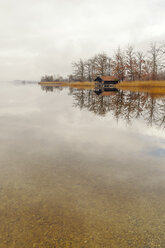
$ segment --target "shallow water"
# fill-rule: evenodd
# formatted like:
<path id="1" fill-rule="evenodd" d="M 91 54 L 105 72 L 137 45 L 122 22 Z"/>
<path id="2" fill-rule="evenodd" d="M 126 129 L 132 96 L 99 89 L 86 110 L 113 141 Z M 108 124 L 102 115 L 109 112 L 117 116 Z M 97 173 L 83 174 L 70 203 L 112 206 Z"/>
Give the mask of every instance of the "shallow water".
<path id="1" fill-rule="evenodd" d="M 111 94 L 97 94 L 93 91 L 89 91 L 64 88 L 41 87 L 37 85 L 25 85 L 10 83 L 1 83 L 0 100 L 0 194 L 0 248 L 66 248 L 74 247 L 78 248 L 127 247 L 145 248 L 154 247 L 165 247 L 165 107 L 165 97 L 153 98 L 149 94 L 122 91 Z"/>

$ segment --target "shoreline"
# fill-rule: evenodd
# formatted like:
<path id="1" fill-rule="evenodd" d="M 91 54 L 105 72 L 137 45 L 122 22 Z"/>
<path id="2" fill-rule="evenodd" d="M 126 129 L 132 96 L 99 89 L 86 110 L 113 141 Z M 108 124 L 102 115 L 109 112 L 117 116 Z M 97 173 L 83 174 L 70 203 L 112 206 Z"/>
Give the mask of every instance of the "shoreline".
<path id="1" fill-rule="evenodd" d="M 123 87 L 121 88 L 127 87 L 131 87 L 129 88 L 133 87 L 146 88 L 157 88 L 164 87 L 165 89 L 165 80 L 151 80 L 147 81 L 124 81 L 117 84 L 116 87 L 118 88 Z"/>
<path id="2" fill-rule="evenodd" d="M 114 85 L 114 87 L 118 87 L 116 88 L 123 87 L 141 87 L 149 88 L 158 87 L 165 87 L 165 80 L 157 81 L 159 80 L 151 80 L 149 81 L 126 81 L 120 82 Z M 90 86 L 95 86 L 95 82 L 94 81 L 90 82 L 88 81 L 82 82 L 78 82 L 78 81 L 76 82 L 39 82 L 40 85 L 53 86 L 53 85 L 60 86 L 70 86 L 68 87 L 77 86 L 87 86 L 92 87 Z"/>
<path id="3" fill-rule="evenodd" d="M 159 95 L 159 96 L 164 95 L 165 95 L 165 80 L 163 81 L 125 81 L 114 85 L 114 89 L 115 88 L 119 90 L 123 90 L 135 92 L 143 92 L 148 93 L 154 96 Z M 39 82 L 39 85 L 43 86 L 54 87 L 68 87 L 78 89 L 90 90 L 94 90 L 95 88 L 95 82 L 91 82 L 85 81 L 87 82 Z"/>

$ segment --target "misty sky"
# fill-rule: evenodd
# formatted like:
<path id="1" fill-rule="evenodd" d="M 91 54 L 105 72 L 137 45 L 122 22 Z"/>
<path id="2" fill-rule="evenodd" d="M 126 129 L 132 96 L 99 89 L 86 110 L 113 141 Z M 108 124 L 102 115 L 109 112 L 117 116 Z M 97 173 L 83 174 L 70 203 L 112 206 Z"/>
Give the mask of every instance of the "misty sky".
<path id="1" fill-rule="evenodd" d="M 147 49 L 151 41 L 161 41 L 165 40 L 165 0 L 82 0 L 0 0 L 0 80 L 14 80 L 18 79 L 35 80 L 40 80 L 40 77 L 45 74 L 56 74 L 69 75 L 72 71 L 72 62 L 80 58 L 86 59 L 95 54 L 103 51 L 112 56 L 114 50 L 119 46 L 124 47 L 128 44 L 134 44 L 136 48 Z"/>

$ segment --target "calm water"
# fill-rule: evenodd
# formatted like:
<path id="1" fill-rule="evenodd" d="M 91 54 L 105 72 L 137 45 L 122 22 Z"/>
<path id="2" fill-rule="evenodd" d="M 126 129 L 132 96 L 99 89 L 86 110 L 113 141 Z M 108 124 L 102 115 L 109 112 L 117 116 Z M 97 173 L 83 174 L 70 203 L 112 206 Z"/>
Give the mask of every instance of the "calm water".
<path id="1" fill-rule="evenodd" d="M 0 99 L 0 222 L 0 248 L 104 248 L 123 248 L 127 247 L 134 248 L 165 247 L 165 113 L 165 97 L 155 98 L 143 93 L 120 92 L 102 93 L 93 91 L 44 87 L 37 85 L 5 84 L 1 82 Z"/>

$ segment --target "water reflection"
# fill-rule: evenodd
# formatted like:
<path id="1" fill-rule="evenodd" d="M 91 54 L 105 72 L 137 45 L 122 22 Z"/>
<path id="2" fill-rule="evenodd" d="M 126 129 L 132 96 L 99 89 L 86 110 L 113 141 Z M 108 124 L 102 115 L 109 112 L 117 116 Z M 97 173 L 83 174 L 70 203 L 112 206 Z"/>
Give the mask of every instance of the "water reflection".
<path id="1" fill-rule="evenodd" d="M 42 90 L 43 90 L 47 92 L 58 92 L 63 90 L 64 88 L 65 87 L 55 86 L 45 86 L 43 85 L 41 86 Z"/>
<path id="2" fill-rule="evenodd" d="M 148 93 L 127 91 L 119 90 L 115 88 L 108 88 L 106 89 L 96 88 L 92 90 L 77 89 L 69 88 L 69 95 L 73 95 L 73 106 L 81 109 L 85 109 L 96 114 L 97 115 L 104 116 L 110 112 L 118 122 L 121 119 L 125 121 L 127 124 L 131 124 L 133 120 L 142 118 L 145 121 L 146 125 L 150 126 L 154 125 L 160 128 L 165 128 L 165 97 L 161 98 L 154 98 Z M 42 86 L 42 90 L 47 91 L 56 92 L 64 90 L 62 87 Z"/>
<path id="3" fill-rule="evenodd" d="M 3 85 L 0 92 L 0 177 L 0 248 L 21 248 L 25 247 L 44 248 L 67 247 L 73 248 L 120 247 L 124 248 L 165 247 L 165 227 L 164 223 L 165 209 L 164 201 L 165 197 L 165 135 L 163 131 L 154 127 L 146 127 L 140 118 L 146 119 L 153 108 L 154 122 L 159 116 L 163 112 L 163 100 L 153 99 L 145 94 L 116 91 L 101 92 L 97 94 L 95 90 L 77 90 L 72 88 L 44 87 L 42 92 L 38 85 L 29 84 L 23 85 Z M 132 127 L 125 125 L 125 119 L 129 113 Z M 118 116 L 121 122 L 117 126 L 112 114 Z M 137 107 L 139 101 L 139 112 Z M 135 117 L 137 121 L 133 121 Z"/>

